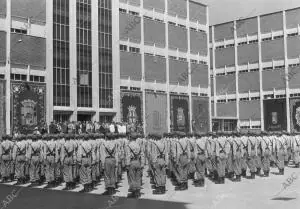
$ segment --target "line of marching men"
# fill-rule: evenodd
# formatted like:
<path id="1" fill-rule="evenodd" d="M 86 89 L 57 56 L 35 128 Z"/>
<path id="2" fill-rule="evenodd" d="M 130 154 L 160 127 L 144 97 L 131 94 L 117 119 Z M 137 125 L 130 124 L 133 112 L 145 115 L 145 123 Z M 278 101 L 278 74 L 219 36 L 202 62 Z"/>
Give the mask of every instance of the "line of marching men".
<path id="1" fill-rule="evenodd" d="M 107 194 L 111 195 L 115 193 L 119 183 L 122 179 L 122 173 L 127 172 L 129 188 L 129 197 L 140 197 L 142 185 L 143 168 L 147 165 L 154 194 L 164 194 L 166 190 L 166 178 L 169 177 L 177 190 L 186 190 L 188 186 L 188 179 L 192 179 L 196 187 L 204 186 L 206 176 L 218 184 L 223 184 L 226 177 L 234 181 L 241 181 L 241 177 L 254 179 L 256 175 L 269 176 L 271 165 L 279 168 L 279 174 L 283 175 L 285 166 L 294 161 L 295 167 L 299 168 L 300 156 L 300 134 L 289 134 L 284 132 L 272 133 L 263 132 L 259 134 L 249 133 L 245 134 L 235 133 L 228 134 L 224 133 L 209 133 L 204 135 L 192 134 L 188 135 L 180 132 L 163 134 L 163 136 L 151 134 L 146 137 L 134 133 L 130 135 L 118 134 L 86 134 L 78 135 L 70 134 L 48 135 L 32 135 L 12 137 L 8 136 L 3 136 L 0 146 L 0 170 L 2 182 L 18 180 L 16 184 L 24 184 L 30 182 L 32 186 L 47 183 L 47 188 L 56 187 L 65 181 L 66 185 L 65 190 L 74 189 L 79 182 L 84 186 L 83 192 L 91 192 L 103 177 Z M 247 170 L 250 171 L 250 176 L 247 177 Z"/>

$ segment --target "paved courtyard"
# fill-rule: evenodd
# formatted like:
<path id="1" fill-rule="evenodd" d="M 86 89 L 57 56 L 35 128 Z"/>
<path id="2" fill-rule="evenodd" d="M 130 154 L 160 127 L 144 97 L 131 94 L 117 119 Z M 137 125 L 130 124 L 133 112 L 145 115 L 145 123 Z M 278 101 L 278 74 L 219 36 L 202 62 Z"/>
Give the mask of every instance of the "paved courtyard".
<path id="1" fill-rule="evenodd" d="M 60 191 L 64 188 L 64 184 L 58 187 L 50 190 L 43 189 L 46 185 L 34 188 L 28 188 L 29 184 L 19 187 L 11 186 L 12 183 L 0 185 L 1 209 L 7 208 L 16 209 L 45 209 L 51 208 L 56 209 L 60 208 L 65 209 L 84 209 L 88 208 L 93 209 L 126 208 L 131 209 L 158 208 L 168 208 L 175 209 L 179 208 L 190 209 L 253 209 L 251 208 L 262 209 L 268 208 L 277 209 L 289 209 L 300 208 L 300 169 L 287 167 L 284 176 L 276 175 L 278 170 L 273 167 L 269 178 L 258 177 L 254 180 L 244 179 L 239 184 L 226 179 L 226 185 L 217 185 L 207 179 L 205 188 L 196 188 L 192 185 L 192 181 L 189 181 L 189 189 L 186 191 L 175 191 L 169 179 L 167 182 L 167 194 L 158 196 L 152 194 L 149 178 L 145 178 L 147 174 L 144 175 L 144 186 L 141 199 L 137 200 L 126 198 L 128 187 L 126 174 L 116 194 L 114 197 L 100 195 L 105 191 L 103 182 L 92 192 L 88 194 L 77 193 L 82 189 L 81 185 L 71 192 Z M 295 177 L 297 175 L 299 176 L 287 189 L 282 192 L 283 184 L 291 176 Z"/>

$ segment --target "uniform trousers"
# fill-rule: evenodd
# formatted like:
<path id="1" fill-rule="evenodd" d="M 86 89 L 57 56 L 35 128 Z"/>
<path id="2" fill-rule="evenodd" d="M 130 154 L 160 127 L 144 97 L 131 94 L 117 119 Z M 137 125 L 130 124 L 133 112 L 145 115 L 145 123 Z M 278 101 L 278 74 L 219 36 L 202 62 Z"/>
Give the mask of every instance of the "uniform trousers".
<path id="1" fill-rule="evenodd" d="M 55 157 L 53 156 L 47 156 L 45 160 L 45 172 L 46 182 L 53 182 L 55 179 L 55 168 L 56 170 Z"/>
<path id="2" fill-rule="evenodd" d="M 196 168 L 195 175 L 195 180 L 197 180 L 204 179 L 205 177 L 206 161 L 205 155 L 203 154 L 198 154 L 195 160 L 195 170 Z"/>
<path id="3" fill-rule="evenodd" d="M 268 172 L 270 171 L 270 167 L 271 151 L 268 149 L 267 148 L 264 152 L 262 159 L 262 163 L 263 169 L 264 172 Z"/>
<path id="4" fill-rule="evenodd" d="M 2 178 L 5 177 L 5 178 L 10 176 L 11 166 L 11 157 L 8 155 L 2 155 L 2 159 L 0 164 L 1 166 L 1 172 L 0 170 Z"/>
<path id="5" fill-rule="evenodd" d="M 17 179 L 20 179 L 25 178 L 25 168 L 26 160 L 25 155 L 18 155 L 17 154 L 16 159 L 15 174 Z"/>
<path id="6" fill-rule="evenodd" d="M 39 156 L 32 156 L 30 163 L 29 172 L 30 178 L 30 182 L 35 182 L 39 180 L 40 178 L 40 174 L 41 160 Z"/>
<path id="7" fill-rule="evenodd" d="M 152 164 L 154 180 L 157 187 L 164 186 L 166 185 L 166 164 L 164 159 L 162 158 L 158 158 L 157 161 Z"/>
<path id="8" fill-rule="evenodd" d="M 241 175 L 242 169 L 242 155 L 240 151 L 237 151 L 235 154 L 235 155 L 233 159 L 233 168 L 235 175 Z"/>
<path id="9" fill-rule="evenodd" d="M 62 172 L 63 174 L 63 178 L 66 183 L 73 182 L 74 180 L 74 176 L 73 167 L 74 161 L 72 157 L 66 157 L 63 162 L 63 167 Z"/>
<path id="10" fill-rule="evenodd" d="M 141 185 L 142 171 L 141 164 L 139 160 L 131 160 L 128 171 L 127 176 L 128 174 L 128 180 L 129 188 L 134 191 L 134 190 L 138 190 L 141 189 Z"/>
<path id="11" fill-rule="evenodd" d="M 218 176 L 220 177 L 224 177 L 225 175 L 225 171 L 227 159 L 225 153 L 221 152 L 219 156 L 218 158 L 217 156 L 217 168 Z"/>
<path id="12" fill-rule="evenodd" d="M 175 174 L 178 182 L 180 183 L 184 183 L 188 181 L 188 169 L 189 163 L 188 158 L 186 154 L 181 154 L 183 155 L 180 155 L 178 163 L 176 166 L 176 169 Z"/>
<path id="13" fill-rule="evenodd" d="M 104 175 L 105 187 L 108 188 L 115 188 L 116 186 L 117 181 L 116 170 L 116 159 L 114 158 L 106 158 L 104 164 Z"/>
<path id="14" fill-rule="evenodd" d="M 82 183 L 83 185 L 92 183 L 92 161 L 91 157 L 83 157 L 82 160 L 81 165 L 79 171 L 80 181 L 81 185 Z"/>

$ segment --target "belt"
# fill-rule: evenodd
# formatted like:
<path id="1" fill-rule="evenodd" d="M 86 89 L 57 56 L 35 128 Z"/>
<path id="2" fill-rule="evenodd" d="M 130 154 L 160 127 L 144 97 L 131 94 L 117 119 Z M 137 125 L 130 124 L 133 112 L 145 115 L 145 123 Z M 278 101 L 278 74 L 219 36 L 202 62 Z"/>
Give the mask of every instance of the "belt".
<path id="1" fill-rule="evenodd" d="M 138 160 L 139 160 L 139 157 L 135 157 L 131 158 L 131 161 Z"/>
<path id="2" fill-rule="evenodd" d="M 47 154 L 47 156 L 51 156 L 54 157 L 56 155 L 54 154 L 49 154 L 51 153 Z"/>
<path id="3" fill-rule="evenodd" d="M 82 156 L 82 158 L 90 158 L 92 156 L 90 155 L 84 155 L 86 156 Z"/>

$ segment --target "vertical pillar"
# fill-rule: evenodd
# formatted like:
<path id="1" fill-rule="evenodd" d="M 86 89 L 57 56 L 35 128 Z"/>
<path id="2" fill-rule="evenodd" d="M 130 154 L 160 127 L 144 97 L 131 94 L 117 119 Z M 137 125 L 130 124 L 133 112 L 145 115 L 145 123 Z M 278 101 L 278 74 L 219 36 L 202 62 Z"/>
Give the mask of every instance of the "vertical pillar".
<path id="1" fill-rule="evenodd" d="M 111 1 L 112 7 L 112 60 L 113 80 L 113 108 L 116 112 L 115 121 L 119 121 L 121 120 L 120 103 L 120 94 L 121 96 L 120 87 L 120 59 L 119 40 L 120 40 L 119 35 L 119 1 L 115 1 L 113 0 Z"/>
<path id="2" fill-rule="evenodd" d="M 214 87 L 213 85 L 214 91 L 214 116 L 217 117 L 217 96 L 218 92 L 216 90 L 216 70 L 215 65 L 216 67 L 215 60 L 215 48 L 214 31 L 214 26 L 212 26 L 212 52 L 213 60 L 212 58 L 213 69 L 213 73 Z"/>
<path id="3" fill-rule="evenodd" d="M 265 129 L 264 126 L 264 99 L 263 88 L 262 81 L 263 83 L 262 74 L 262 57 L 261 42 L 261 38 L 260 21 L 260 16 L 257 17 L 258 25 L 258 40 L 259 58 L 259 74 L 260 92 L 260 106 L 261 124 L 261 130 L 263 131 Z"/>
<path id="4" fill-rule="evenodd" d="M 188 43 L 187 42 L 188 48 L 188 63 L 188 86 L 189 104 L 189 124 L 190 130 L 188 130 L 192 133 L 193 132 L 192 125 L 192 118 L 193 114 L 192 103 L 192 90 L 191 81 L 192 73 L 190 57 L 190 46 L 191 42 L 190 37 L 190 29 L 191 28 L 187 27 L 187 31 Z M 191 1 L 186 1 L 187 7 L 187 17 L 186 24 L 189 25 L 190 15 L 189 6 L 189 2 Z"/>
<path id="5" fill-rule="evenodd" d="M 285 77 L 286 93 L 286 113 L 287 127 L 287 131 L 290 132 L 291 132 L 290 114 L 290 109 L 289 102 L 290 98 L 289 83 L 289 69 L 287 51 L 287 38 L 286 21 L 286 13 L 284 10 L 282 14 L 283 16 L 283 24 L 284 42 L 284 53 L 285 73 Z"/>
<path id="6" fill-rule="evenodd" d="M 95 121 L 99 121 L 99 70 L 99 53 L 98 32 L 98 1 L 91 1 L 91 13 L 92 19 L 91 17 L 92 37 L 92 106 L 95 113 L 93 116 L 92 120 Z"/>
<path id="7" fill-rule="evenodd" d="M 52 120 L 53 122 L 53 105 L 54 107 L 53 100 L 53 0 L 47 0 L 46 3 L 46 54 L 46 80 L 49 82 L 46 82 L 46 90 L 47 94 L 46 105 L 47 109 L 46 110 L 46 121 L 48 125 Z"/>
<path id="8" fill-rule="evenodd" d="M 6 14 L 6 36 L 7 34 L 6 43 L 6 55 L 7 59 L 5 72 L 6 86 L 6 103 L 5 101 L 6 107 L 6 134 L 10 134 L 11 132 L 11 101 L 11 77 L 10 79 L 11 71 L 11 25 L 11 0 L 6 0 L 7 9 Z"/>
<path id="9" fill-rule="evenodd" d="M 30 73 L 31 75 L 30 70 L 30 65 L 28 65 L 27 68 L 27 79 L 26 79 L 28 83 L 30 80 Z M 46 42 L 46 44 L 47 44 L 47 43 Z M 47 63 L 47 60 L 46 61 Z"/>
<path id="10" fill-rule="evenodd" d="M 143 122 L 143 126 L 144 134 L 146 134 L 146 120 L 149 115 L 146 116 L 146 100 L 145 83 L 145 57 L 144 40 L 144 20 L 143 15 L 141 15 L 141 52 L 141 62 L 142 78 L 141 82 L 142 98 L 142 110 L 143 116 L 142 114 Z M 143 6 L 143 1 L 141 1 L 140 8 L 140 14 L 143 14 L 142 12 L 144 7 Z"/>
<path id="11" fill-rule="evenodd" d="M 209 10 L 207 5 L 206 8 L 206 17 L 207 23 L 206 21 L 207 35 L 207 48 L 208 70 L 208 89 L 209 107 L 209 119 L 208 123 L 209 127 L 209 132 L 213 131 L 212 130 L 212 117 L 211 100 L 211 87 L 210 68 L 211 70 L 210 61 L 210 51 L 209 47 L 210 43 L 209 38 Z"/>
<path id="12" fill-rule="evenodd" d="M 166 31 L 165 37 L 166 43 L 165 47 L 166 63 L 166 72 L 167 72 L 166 76 L 166 80 L 167 98 L 167 122 L 168 132 L 172 131 L 171 130 L 171 118 L 170 110 L 171 112 L 170 96 L 170 92 L 169 75 L 169 52 L 168 54 L 169 46 L 169 41 L 168 24 L 168 0 L 165 0 L 165 11 L 164 15 L 165 25 L 165 33 Z"/>
<path id="13" fill-rule="evenodd" d="M 71 101 L 70 106 L 73 111 L 73 113 L 71 116 L 71 121 L 77 121 L 77 70 L 77 47 L 76 32 L 77 28 L 76 19 L 76 10 L 77 12 L 76 5 L 76 1 L 72 0 L 69 0 L 69 17 L 70 23 L 69 21 L 70 27 L 70 103 Z"/>
<path id="14" fill-rule="evenodd" d="M 239 76 L 239 70 L 238 61 L 238 57 L 237 52 L 238 54 L 237 45 L 237 31 L 236 21 L 234 21 L 234 39 L 234 44 L 235 60 L 235 68 L 236 90 L 236 101 L 237 115 L 236 115 L 238 120 L 237 121 L 237 128 L 239 131 L 240 127 L 240 123 L 239 108 Z"/>

